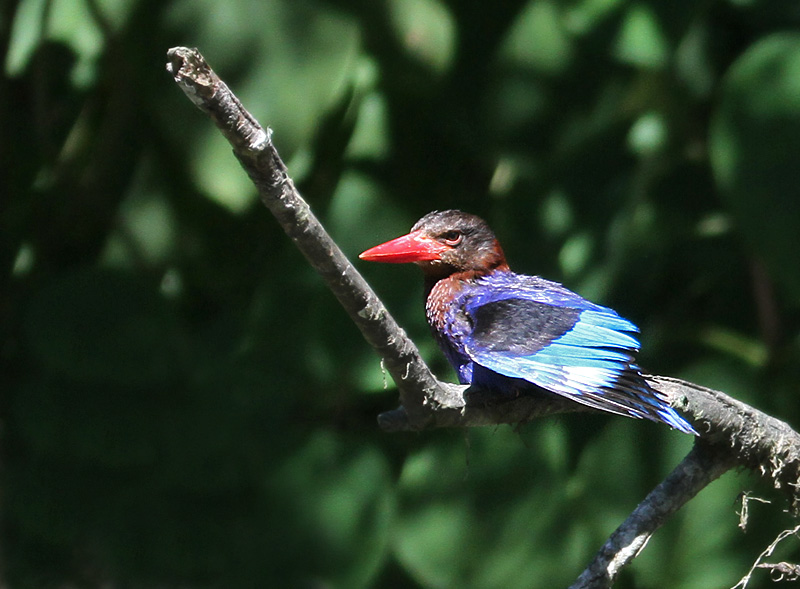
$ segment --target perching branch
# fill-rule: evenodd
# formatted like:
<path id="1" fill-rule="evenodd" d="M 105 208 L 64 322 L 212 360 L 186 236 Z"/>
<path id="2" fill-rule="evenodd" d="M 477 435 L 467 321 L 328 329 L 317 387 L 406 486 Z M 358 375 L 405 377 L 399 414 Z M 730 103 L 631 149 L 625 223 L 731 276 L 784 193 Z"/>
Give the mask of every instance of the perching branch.
<path id="1" fill-rule="evenodd" d="M 675 378 L 648 375 L 647 380 L 655 388 L 666 394 L 671 400 L 673 405 L 687 415 L 704 440 L 718 449 L 724 449 L 734 455 L 737 465 L 749 468 L 771 481 L 774 487 L 785 492 L 795 510 L 800 508 L 800 435 L 787 424 L 721 392 Z"/>
<path id="2" fill-rule="evenodd" d="M 519 424 L 546 415 L 588 410 L 578 404 L 549 395 L 501 399 L 487 391 L 476 391 L 435 379 L 414 344 L 399 327 L 373 291 L 332 240 L 297 191 L 275 147 L 271 131 L 260 126 L 196 50 L 180 47 L 168 51 L 167 70 L 194 104 L 209 115 L 233 147 L 233 152 L 256 186 L 262 200 L 313 267 L 317 270 L 372 347 L 378 352 L 399 390 L 401 408 L 379 415 L 378 422 L 385 431 L 416 430 L 433 427 L 470 427 L 494 424 Z M 800 437 L 788 425 L 722 393 L 676 379 L 650 376 L 648 382 L 667 396 L 701 434 L 702 440 L 675 470 L 660 484 L 617 530 L 573 587 L 609 587 L 620 568 L 632 560 L 657 528 L 699 490 L 736 464 L 755 470 L 789 495 L 793 507 L 800 504 Z"/>

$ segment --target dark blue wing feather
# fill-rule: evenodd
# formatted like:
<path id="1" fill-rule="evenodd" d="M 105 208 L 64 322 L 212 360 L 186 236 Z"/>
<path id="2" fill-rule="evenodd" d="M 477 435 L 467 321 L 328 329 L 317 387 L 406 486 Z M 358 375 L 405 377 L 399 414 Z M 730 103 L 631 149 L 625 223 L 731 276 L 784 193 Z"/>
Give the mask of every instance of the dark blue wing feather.
<path id="1" fill-rule="evenodd" d="M 454 303 L 469 317 L 472 329 L 459 338 L 466 356 L 477 365 L 508 378 L 522 380 L 591 407 L 612 413 L 664 422 L 685 433 L 696 433 L 692 427 L 671 408 L 660 394 L 649 387 L 634 363 L 634 355 L 639 349 L 636 326 L 610 309 L 590 302 L 560 285 L 538 278 L 505 272 L 490 275 L 475 282 L 473 288 L 465 289 Z"/>

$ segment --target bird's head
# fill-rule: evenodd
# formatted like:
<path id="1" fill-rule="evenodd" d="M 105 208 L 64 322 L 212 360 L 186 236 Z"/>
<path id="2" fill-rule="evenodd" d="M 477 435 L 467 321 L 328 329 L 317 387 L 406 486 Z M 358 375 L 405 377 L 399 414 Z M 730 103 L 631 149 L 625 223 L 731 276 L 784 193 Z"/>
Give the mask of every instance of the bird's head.
<path id="1" fill-rule="evenodd" d="M 497 269 L 504 270 L 508 269 L 504 254 L 496 238 L 486 222 L 479 217 L 456 210 L 430 212 L 418 221 L 412 228 L 410 233 L 369 249 L 359 255 L 362 260 L 391 263 L 417 263 L 427 276 L 439 278 L 458 272 L 484 274 Z"/>

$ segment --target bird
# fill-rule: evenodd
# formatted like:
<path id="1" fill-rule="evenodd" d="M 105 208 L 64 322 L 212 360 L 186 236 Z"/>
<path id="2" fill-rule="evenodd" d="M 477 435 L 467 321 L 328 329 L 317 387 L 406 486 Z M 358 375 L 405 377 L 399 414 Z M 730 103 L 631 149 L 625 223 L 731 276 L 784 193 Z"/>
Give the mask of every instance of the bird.
<path id="1" fill-rule="evenodd" d="M 438 345 L 454 369 L 461 384 L 516 395 L 543 390 L 597 410 L 628 417 L 663 423 L 681 432 L 698 435 L 696 430 L 670 406 L 665 395 L 650 387 L 634 358 L 640 347 L 637 326 L 610 308 L 593 303 L 556 282 L 511 271 L 499 242 L 487 223 L 479 217 L 459 210 L 433 211 L 420 219 L 407 234 L 371 248 L 360 254 L 361 260 L 391 263 L 416 263 L 423 271 L 426 317 Z"/>

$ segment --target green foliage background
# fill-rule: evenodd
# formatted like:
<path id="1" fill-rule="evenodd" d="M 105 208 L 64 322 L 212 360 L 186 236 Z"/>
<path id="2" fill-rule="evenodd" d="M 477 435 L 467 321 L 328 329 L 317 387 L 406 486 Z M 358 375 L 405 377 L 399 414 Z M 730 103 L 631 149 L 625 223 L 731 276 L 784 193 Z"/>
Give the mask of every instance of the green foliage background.
<path id="1" fill-rule="evenodd" d="M 458 207 L 485 216 L 500 235 L 513 268 L 555 279 L 636 321 L 643 330 L 641 362 L 648 370 L 714 386 L 796 426 L 800 422 L 800 4 L 792 0 L 546 0 L 487 2 L 464 0 L 5 0 L 0 11 L 0 44 L 5 63 L 0 88 L 0 447 L 2 451 L 2 580 L 10 586 L 547 588 L 567 586 L 619 522 L 688 451 L 692 440 L 658 425 L 602 416 L 566 416 L 520 427 L 389 435 L 378 430 L 374 416 L 397 403 L 377 358 L 261 205 L 225 142 L 164 73 L 166 49 L 176 45 L 197 46 L 256 116 L 274 129 L 276 143 L 303 193 L 349 256 L 401 233 L 428 210 Z M 704 491 L 654 538 L 617 586 L 686 589 L 732 586 L 779 531 L 792 525 L 779 498 L 750 474 L 730 473 Z M 425 327 L 416 268 L 358 264 L 442 377 L 450 374 Z M 744 489 L 773 499 L 773 505 L 752 504 L 747 535 L 737 528 L 736 497 Z M 776 560 L 799 560 L 797 540 L 788 540 Z M 762 571 L 750 587 L 770 584 Z"/>

